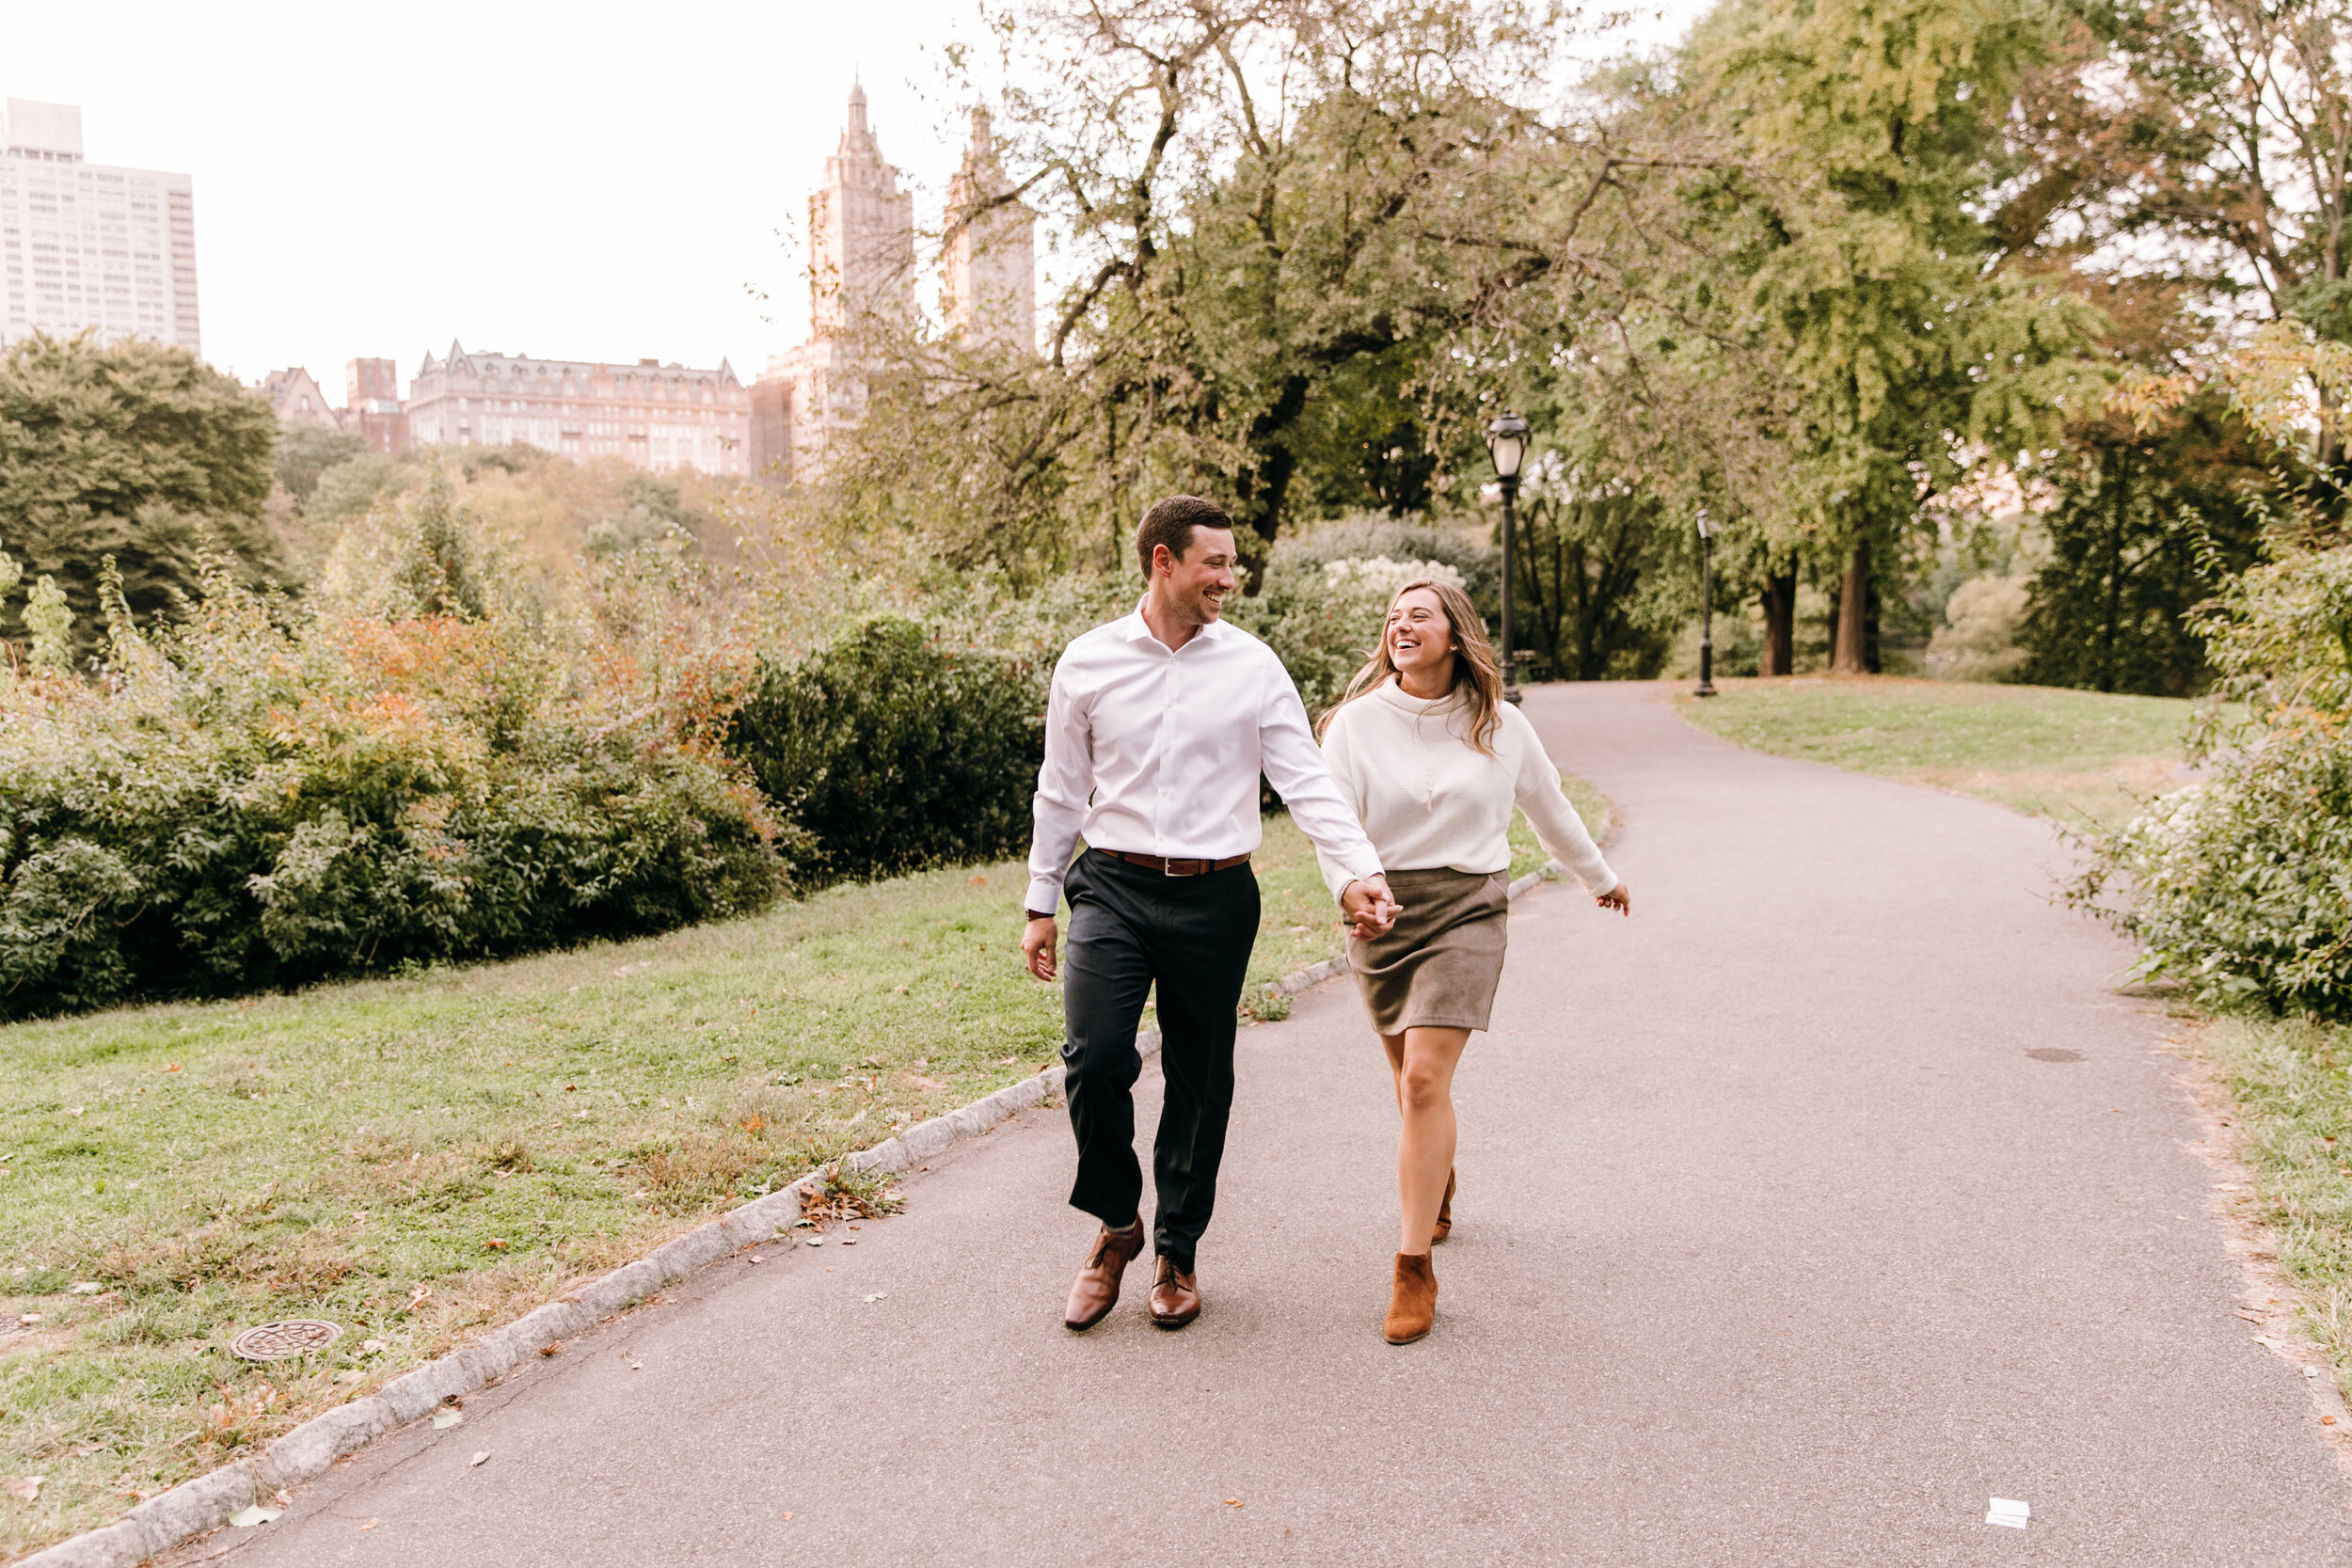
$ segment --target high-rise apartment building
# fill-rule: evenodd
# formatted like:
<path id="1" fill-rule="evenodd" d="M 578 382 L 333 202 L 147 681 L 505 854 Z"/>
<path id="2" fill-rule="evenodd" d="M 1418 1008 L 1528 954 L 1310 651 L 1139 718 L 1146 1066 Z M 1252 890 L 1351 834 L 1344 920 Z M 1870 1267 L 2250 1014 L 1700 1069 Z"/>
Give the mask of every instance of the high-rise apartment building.
<path id="1" fill-rule="evenodd" d="M 867 316 L 901 317 L 911 310 L 914 277 L 913 196 L 898 189 L 896 171 L 882 155 L 878 139 L 867 124 L 867 100 L 861 85 L 852 83 L 845 128 L 834 154 L 826 160 L 824 184 L 809 198 L 813 336 L 825 337 L 857 329 Z"/>
<path id="2" fill-rule="evenodd" d="M 943 309 L 949 333 L 971 341 L 994 343 L 1024 353 L 1035 353 L 1035 212 L 1016 199 L 1009 199 L 1011 183 L 1002 168 L 993 141 L 990 115 L 977 108 L 971 117 L 971 138 L 946 197 L 947 237 L 943 259 Z"/>
<path id="3" fill-rule="evenodd" d="M 747 391 L 724 359 L 715 370 L 697 370 L 647 358 L 620 368 L 596 362 L 554 361 L 494 353 L 469 353 L 454 341 L 446 357 L 426 356 L 413 378 L 406 408 L 409 438 L 417 445 L 498 445 L 518 441 L 570 457 L 619 456 L 642 470 L 690 467 L 710 474 L 747 475 L 751 402 Z"/>
<path id="4" fill-rule="evenodd" d="M 902 192 L 867 119 L 867 101 L 861 86 L 852 85 L 839 147 L 825 162 L 824 183 L 810 198 L 811 338 L 774 358 L 751 388 L 750 474 L 772 483 L 805 475 L 832 435 L 858 424 L 866 415 L 867 337 L 913 325 L 915 277 L 912 195 Z M 1034 212 L 1018 202 L 987 203 L 1008 189 L 984 112 L 973 118 L 973 139 L 948 194 L 951 237 L 944 260 L 944 302 L 951 333 L 1034 350 Z"/>
<path id="5" fill-rule="evenodd" d="M 9 99 L 0 124 L 0 345 L 41 331 L 63 337 L 94 328 L 103 342 L 141 336 L 200 353 L 191 184 L 188 175 L 94 165 L 85 162 L 79 107 Z"/>

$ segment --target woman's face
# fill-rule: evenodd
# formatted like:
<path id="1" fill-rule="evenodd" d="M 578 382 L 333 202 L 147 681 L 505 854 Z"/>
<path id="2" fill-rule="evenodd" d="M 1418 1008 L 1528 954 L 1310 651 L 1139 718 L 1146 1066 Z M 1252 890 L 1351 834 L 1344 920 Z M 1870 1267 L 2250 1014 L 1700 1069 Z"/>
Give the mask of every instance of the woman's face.
<path id="1" fill-rule="evenodd" d="M 1437 594 L 1429 589 L 1414 589 L 1403 594 L 1391 605 L 1385 634 L 1390 658 L 1401 672 L 1419 675 L 1433 674 L 1450 662 L 1455 649 L 1450 622 Z"/>

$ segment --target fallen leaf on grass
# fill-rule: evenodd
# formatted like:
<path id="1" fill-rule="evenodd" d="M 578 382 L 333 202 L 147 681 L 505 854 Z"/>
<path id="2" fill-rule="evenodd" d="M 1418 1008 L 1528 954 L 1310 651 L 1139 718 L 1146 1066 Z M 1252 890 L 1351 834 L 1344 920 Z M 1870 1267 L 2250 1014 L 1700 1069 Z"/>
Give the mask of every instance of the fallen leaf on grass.
<path id="1" fill-rule="evenodd" d="M 1227 1506 L 1235 1507 L 1237 1508 L 1243 1506 L 1243 1500 L 1238 1497 L 1230 1497 L 1223 1500 Z"/>
<path id="2" fill-rule="evenodd" d="M 445 1409 L 436 1413 L 433 1418 L 433 1427 L 437 1430 L 444 1430 L 463 1424 L 464 1417 L 460 1411 Z"/>
<path id="3" fill-rule="evenodd" d="M 2264 1315 L 2247 1310 L 2239 1309 L 2233 1313 L 2243 1320 L 2252 1323 L 2260 1323 L 2265 1322 Z"/>
<path id="4" fill-rule="evenodd" d="M 2336 1424 L 2336 1418 L 2330 1416 L 2321 1418 L 2322 1424 L 2330 1425 Z"/>
<path id="5" fill-rule="evenodd" d="M 411 1311 L 433 1295 L 433 1289 L 428 1285 L 420 1285 L 414 1288 L 407 1302 L 396 1310 L 403 1312 Z"/>
<path id="6" fill-rule="evenodd" d="M 492 1238 L 485 1242 L 485 1247 L 492 1250 L 506 1250 L 509 1246 L 509 1243 L 502 1239 Z"/>
<path id="7" fill-rule="evenodd" d="M 488 1450 L 482 1450 L 474 1453 L 469 1461 L 469 1467 L 476 1467 L 486 1462 L 491 1456 Z"/>
<path id="8" fill-rule="evenodd" d="M 45 1476 L 29 1476 L 8 1482 L 8 1492 L 27 1502 L 38 1502 L 40 1490 L 46 1480 Z"/>
<path id="9" fill-rule="evenodd" d="M 760 1263 L 763 1260 L 761 1257 L 755 1253 L 748 1256 L 748 1262 L 755 1264 Z"/>
<path id="10" fill-rule="evenodd" d="M 103 1290 L 103 1284 L 93 1281 L 76 1281 L 70 1284 L 70 1293 L 79 1295 L 96 1295 Z"/>
<path id="11" fill-rule="evenodd" d="M 376 1339 L 370 1338 L 363 1341 L 360 1348 L 363 1354 L 379 1354 L 387 1348 L 386 1342 Z"/>
<path id="12" fill-rule="evenodd" d="M 550 1357 L 559 1354 L 563 1347 L 560 1341 L 551 1341 L 538 1349 L 543 1357 Z"/>
<path id="13" fill-rule="evenodd" d="M 846 1246 L 850 1246 L 858 1244 L 857 1238 L 844 1238 L 839 1244 Z"/>
<path id="14" fill-rule="evenodd" d="M 277 1508 L 265 1508 L 259 1505 L 251 1505 L 229 1515 L 229 1524 L 240 1528 L 253 1528 L 270 1522 L 280 1516 L 283 1511 Z"/>

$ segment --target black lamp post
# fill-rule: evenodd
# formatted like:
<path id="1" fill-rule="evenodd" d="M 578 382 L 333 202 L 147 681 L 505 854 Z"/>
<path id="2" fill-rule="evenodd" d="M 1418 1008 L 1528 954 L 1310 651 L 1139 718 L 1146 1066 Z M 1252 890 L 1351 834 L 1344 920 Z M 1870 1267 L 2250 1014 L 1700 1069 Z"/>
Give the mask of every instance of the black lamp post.
<path id="1" fill-rule="evenodd" d="M 1702 638 L 1700 647 L 1700 680 L 1693 695 L 1704 698 L 1718 694 L 1711 679 L 1712 649 L 1711 627 L 1711 537 L 1715 528 L 1707 509 L 1702 507 L 1697 511 L 1696 525 L 1702 544 Z"/>
<path id="2" fill-rule="evenodd" d="M 1502 512 L 1500 608 L 1501 651 L 1505 701 L 1520 702 L 1513 660 L 1512 620 L 1513 549 L 1515 531 L 1515 501 L 1531 430 L 1530 422 L 1515 412 L 1505 411 L 1492 421 L 1486 431 L 1487 446 L 1501 486 Z"/>

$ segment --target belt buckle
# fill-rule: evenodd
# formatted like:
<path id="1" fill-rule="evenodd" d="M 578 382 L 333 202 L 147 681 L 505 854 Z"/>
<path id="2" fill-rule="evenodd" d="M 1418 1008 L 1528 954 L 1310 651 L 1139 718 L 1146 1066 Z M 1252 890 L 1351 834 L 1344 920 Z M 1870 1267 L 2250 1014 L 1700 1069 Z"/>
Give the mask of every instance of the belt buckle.
<path id="1" fill-rule="evenodd" d="M 1164 877 L 1174 879 L 1184 875 L 1174 870 L 1175 861 L 1172 857 L 1161 856 L 1161 864 Z"/>

